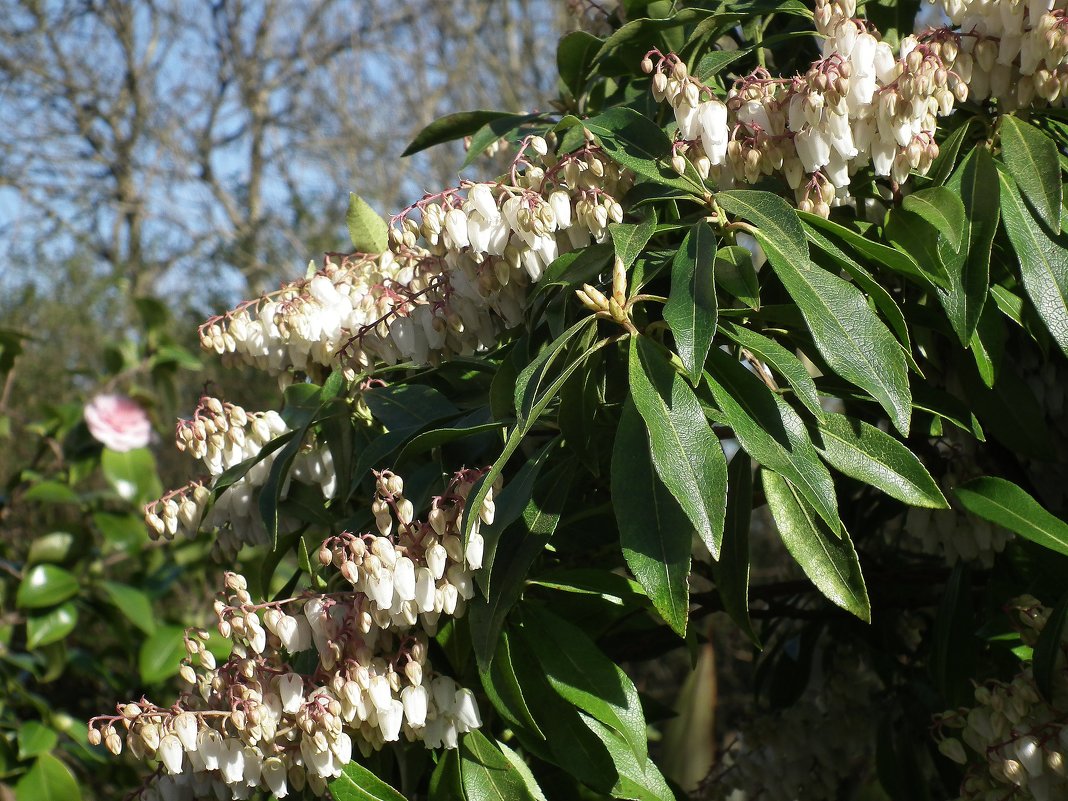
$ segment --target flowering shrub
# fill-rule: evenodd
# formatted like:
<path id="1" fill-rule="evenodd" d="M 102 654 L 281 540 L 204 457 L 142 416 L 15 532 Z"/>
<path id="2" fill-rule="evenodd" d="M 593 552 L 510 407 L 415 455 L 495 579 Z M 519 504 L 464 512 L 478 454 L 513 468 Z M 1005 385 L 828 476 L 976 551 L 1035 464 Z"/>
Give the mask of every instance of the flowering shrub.
<path id="1" fill-rule="evenodd" d="M 1066 8 L 1059 2 L 940 2 L 913 22 L 916 3 L 869 3 L 861 19 L 852 0 L 719 5 L 636 1 L 583 9 L 608 33 L 572 32 L 559 45 L 562 94 L 555 112 L 520 117 L 477 111 L 447 116 L 420 133 L 407 152 L 470 135 L 469 162 L 504 137 L 517 154 L 506 174 L 431 193 L 386 221 L 353 196 L 348 221 L 354 252 L 328 255 L 301 278 L 206 322 L 199 331 L 204 350 L 265 373 L 284 393 L 279 411 L 254 412 L 206 395 L 175 437 L 204 473 L 145 507 L 146 525 L 159 537 L 208 537 L 224 572 L 214 623 L 232 647 L 223 659 L 206 647 L 207 631 L 186 634 L 182 695 L 171 705 L 142 696 L 90 721 L 88 741 L 152 765 L 141 798 L 334 796 L 338 798 L 676 798 L 687 792 L 730 798 L 1052 798 L 1061 786 L 1056 695 L 1067 601 L 1061 600 L 1039 637 L 1005 628 L 1003 611 L 1055 603 L 1065 574 L 1063 359 L 1068 350 L 1068 246 L 1061 228 Z M 761 706 L 726 724 L 739 734 L 720 765 L 691 787 L 662 772 L 648 733 L 665 724 L 640 663 L 707 636 L 698 619 L 723 610 L 759 651 Z M 995 710 L 931 716 L 969 701 L 971 681 L 986 682 L 974 700 Z M 945 731 L 963 721 L 971 756 Z"/>

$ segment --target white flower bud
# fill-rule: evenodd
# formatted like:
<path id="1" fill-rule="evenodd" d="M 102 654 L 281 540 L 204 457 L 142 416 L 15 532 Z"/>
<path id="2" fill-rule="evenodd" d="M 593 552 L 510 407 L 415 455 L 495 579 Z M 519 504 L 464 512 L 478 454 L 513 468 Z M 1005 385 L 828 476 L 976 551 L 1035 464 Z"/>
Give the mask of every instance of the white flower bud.
<path id="1" fill-rule="evenodd" d="M 412 728 L 420 728 L 425 726 L 428 706 L 428 694 L 425 687 L 418 685 L 405 687 L 401 692 L 401 700 L 403 707 L 404 718 Z"/>
<path id="2" fill-rule="evenodd" d="M 183 744 L 176 735 L 168 734 L 159 742 L 158 755 L 168 773 L 173 774 L 181 773 L 184 755 Z"/>

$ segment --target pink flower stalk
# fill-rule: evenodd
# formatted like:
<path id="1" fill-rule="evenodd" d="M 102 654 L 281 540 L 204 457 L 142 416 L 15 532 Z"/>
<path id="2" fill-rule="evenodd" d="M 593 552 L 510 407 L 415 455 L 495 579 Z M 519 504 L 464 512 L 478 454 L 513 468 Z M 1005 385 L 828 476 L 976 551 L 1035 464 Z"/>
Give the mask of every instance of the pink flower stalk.
<path id="1" fill-rule="evenodd" d="M 118 395 L 98 395 L 84 407 L 84 417 L 91 434 L 94 438 L 113 451 L 124 452 L 143 447 L 149 443 L 151 432 L 151 425 L 145 410 L 130 397 Z"/>

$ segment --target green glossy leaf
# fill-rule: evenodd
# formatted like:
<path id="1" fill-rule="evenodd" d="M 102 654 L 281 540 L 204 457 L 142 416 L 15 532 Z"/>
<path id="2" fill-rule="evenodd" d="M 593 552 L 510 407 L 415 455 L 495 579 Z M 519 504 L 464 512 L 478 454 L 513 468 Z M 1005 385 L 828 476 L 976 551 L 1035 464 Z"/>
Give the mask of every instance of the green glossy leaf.
<path id="1" fill-rule="evenodd" d="M 726 461 L 718 439 L 712 431 L 693 391 L 673 368 L 664 353 L 643 336 L 631 340 L 629 359 L 630 388 L 635 405 L 645 422 L 652 460 L 661 479 L 686 513 L 700 537 L 714 557 L 718 556 L 722 537 L 726 498 Z"/>
<path id="2" fill-rule="evenodd" d="M 54 481 L 42 481 L 35 484 L 28 489 L 23 497 L 26 501 L 61 504 L 79 504 L 81 500 L 79 495 L 67 485 Z"/>
<path id="3" fill-rule="evenodd" d="M 497 141 L 502 140 L 518 145 L 525 135 L 524 127 L 541 119 L 542 115 L 535 113 L 511 115 L 492 120 L 483 125 L 471 138 L 464 161 L 461 166 L 461 170 L 465 169 L 475 162 L 479 156 Z"/>
<path id="4" fill-rule="evenodd" d="M 1062 645 L 1065 625 L 1068 620 L 1068 593 L 1062 596 L 1047 620 L 1034 647 L 1033 656 L 1033 673 L 1037 689 L 1047 701 L 1052 702 L 1054 697 L 1054 683 L 1063 652 Z"/>
<path id="5" fill-rule="evenodd" d="M 690 229 L 672 263 L 671 286 L 670 294 L 663 310 L 664 319 L 670 327 L 675 340 L 677 352 L 693 383 L 698 382 L 717 327 L 718 311 L 713 272 L 717 246 L 716 238 L 710 226 L 701 220 Z"/>
<path id="6" fill-rule="evenodd" d="M 493 657 L 488 669 L 480 670 L 480 676 L 484 690 L 497 712 L 514 726 L 520 726 L 528 728 L 540 737 L 545 737 L 534 718 L 524 695 L 524 689 L 519 681 L 513 661 L 513 654 L 510 631 L 504 630 L 499 632 Z"/>
<path id="7" fill-rule="evenodd" d="M 461 779 L 466 801 L 534 801 L 535 797 L 531 794 L 523 777 L 497 747 L 477 729 L 464 735 L 460 744 Z"/>
<path id="8" fill-rule="evenodd" d="M 43 562 L 60 563 L 66 561 L 69 557 L 75 544 L 75 538 L 73 534 L 63 531 L 53 531 L 38 537 L 32 542 L 26 560 L 27 564 L 31 564 Z"/>
<path id="9" fill-rule="evenodd" d="M 1051 514 L 1030 495 L 1014 483 L 998 477 L 984 476 L 970 480 L 956 489 L 955 494 L 965 509 L 996 524 L 1008 529 L 1033 542 L 1062 554 L 1068 555 L 1068 523 Z"/>
<path id="10" fill-rule="evenodd" d="M 627 400 L 615 437 L 612 460 L 611 493 L 623 554 L 628 566 L 661 616 L 681 636 L 685 636 L 688 618 L 690 557 L 694 530 L 685 514 L 658 476 L 649 453 L 644 422 L 631 401 Z"/>
<path id="11" fill-rule="evenodd" d="M 54 729 L 37 721 L 30 720 L 20 723 L 17 734 L 18 748 L 18 758 L 23 761 L 51 751 L 56 745 L 58 741 L 58 734 Z"/>
<path id="12" fill-rule="evenodd" d="M 583 631 L 551 613 L 533 606 L 524 605 L 522 619 L 525 638 L 552 687 L 566 700 L 621 734 L 637 757 L 643 762 L 647 756 L 647 742 L 644 716 L 637 691 L 628 676 L 596 646 Z"/>
<path id="13" fill-rule="evenodd" d="M 709 355 L 706 379 L 716 404 L 744 450 L 760 463 L 790 480 L 836 534 L 841 530 L 834 485 L 829 472 L 821 460 L 799 415 L 757 377 L 729 355 L 718 349 Z"/>
<path id="14" fill-rule="evenodd" d="M 503 742 L 497 741 L 496 745 L 510 765 L 525 785 L 526 793 L 535 801 L 547 801 L 532 772 L 529 767 L 519 754 Z"/>
<path id="15" fill-rule="evenodd" d="M 860 254 L 895 272 L 917 279 L 922 284 L 926 286 L 943 279 L 939 274 L 941 270 L 940 265 L 929 265 L 937 270 L 934 276 L 926 270 L 909 254 L 883 244 L 876 239 L 865 236 L 837 223 L 814 214 L 798 211 L 797 215 L 807 226 L 821 230 L 840 239 Z"/>
<path id="16" fill-rule="evenodd" d="M 329 783 L 330 792 L 335 801 L 407 801 L 403 795 L 355 760 L 344 766 L 341 776 Z"/>
<path id="17" fill-rule="evenodd" d="M 743 354 L 750 358 L 749 354 L 758 359 L 766 366 L 785 379 L 797 398 L 813 415 L 818 420 L 822 420 L 825 414 L 822 408 L 816 386 L 806 367 L 795 355 L 777 342 L 754 331 L 731 323 L 727 323 L 722 326 L 724 333 L 744 349 Z"/>
<path id="18" fill-rule="evenodd" d="M 459 139 L 465 136 L 473 134 L 486 124 L 501 118 L 523 116 L 502 111 L 477 110 L 449 114 L 438 119 L 423 128 L 401 154 L 402 158 L 413 154 L 435 145 Z"/>
<path id="19" fill-rule="evenodd" d="M 520 372 L 515 385 L 514 397 L 517 420 L 521 422 L 527 419 L 535 405 L 545 397 L 546 388 L 553 384 L 554 374 L 552 370 L 558 359 L 566 353 L 567 347 L 573 339 L 597 321 L 593 316 L 585 316 L 557 337 Z"/>
<path id="20" fill-rule="evenodd" d="M 186 654 L 184 646 L 184 628 L 172 625 L 162 625 L 141 644 L 138 662 L 141 678 L 145 684 L 157 684 L 178 673 L 181 661 Z"/>
<path id="21" fill-rule="evenodd" d="M 841 538 L 831 534 L 799 493 L 787 480 L 768 470 L 762 470 L 762 477 L 765 495 L 783 542 L 790 553 L 824 596 L 866 622 L 870 620 L 871 608 L 855 550 L 844 528 Z"/>
<path id="22" fill-rule="evenodd" d="M 865 422 L 839 414 L 830 414 L 819 426 L 822 437 L 821 453 L 833 467 L 846 475 L 875 487 L 889 495 L 911 505 L 932 508 L 947 508 L 948 504 L 937 484 L 917 457 L 903 444 L 892 436 Z"/>
<path id="23" fill-rule="evenodd" d="M 932 165 L 926 177 L 935 185 L 942 185 L 948 178 L 952 172 L 963 143 L 972 123 L 975 118 L 965 117 L 958 126 L 942 143 L 939 148 L 939 153 Z"/>
<path id="24" fill-rule="evenodd" d="M 107 581 L 101 585 L 107 595 L 110 602 L 119 609 L 128 620 L 147 634 L 151 635 L 157 628 L 151 601 L 143 591 L 129 585 Z"/>
<path id="25" fill-rule="evenodd" d="M 68 602 L 46 612 L 28 617 L 26 622 L 27 630 L 27 648 L 33 650 L 61 640 L 73 631 L 78 622 L 78 610 L 72 602 Z"/>
<path id="26" fill-rule="evenodd" d="M 703 82 L 715 76 L 734 61 L 747 54 L 747 49 L 741 49 L 732 51 L 722 50 L 712 50 L 704 54 L 700 60 L 694 72 L 695 76 Z"/>
<path id="27" fill-rule="evenodd" d="M 751 190 L 718 193 L 717 201 L 728 211 L 748 219 L 757 226 L 756 235 L 774 270 L 799 308 L 822 356 L 837 374 L 871 394 L 887 411 L 898 430 L 907 435 L 911 414 L 911 399 L 905 358 L 896 340 L 868 306 L 862 293 L 854 286 L 814 265 L 809 258 L 807 238 L 794 210 L 782 199 L 770 193 Z"/>
<path id="28" fill-rule="evenodd" d="M 583 88 L 595 55 L 602 45 L 602 41 L 591 33 L 579 30 L 571 32 L 562 37 L 557 45 L 556 57 L 558 73 L 564 85 L 574 97 L 578 97 Z"/>
<path id="29" fill-rule="evenodd" d="M 753 643 L 759 645 L 759 641 L 750 619 L 748 603 L 750 567 L 749 537 L 753 497 L 753 470 L 752 461 L 748 454 L 739 449 L 728 465 L 728 493 L 723 544 L 719 560 L 712 566 L 715 583 L 725 611 Z"/>
<path id="30" fill-rule="evenodd" d="M 442 754 L 430 778 L 428 794 L 429 801 L 465 801 L 461 782 L 459 757 L 457 749 L 447 749 Z"/>
<path id="31" fill-rule="evenodd" d="M 459 409 L 446 397 L 440 392 L 428 386 L 420 384 L 396 384 L 366 391 L 362 396 L 373 416 L 389 430 L 413 429 L 429 425 L 444 418 L 459 414 Z"/>
<path id="32" fill-rule="evenodd" d="M 950 322 L 961 343 L 967 345 L 977 325 L 988 294 L 991 250 L 1000 215 L 997 172 L 989 152 L 984 148 L 976 148 L 970 152 L 947 183 L 947 187 L 960 195 L 966 211 L 966 220 L 959 252 L 952 248 L 944 236 L 938 239 L 938 253 L 946 267 L 949 279 L 949 292 L 939 292 L 939 297 L 949 317 Z"/>
<path id="33" fill-rule="evenodd" d="M 346 223 L 352 244 L 357 252 L 377 255 L 384 252 L 388 247 L 388 227 L 385 220 L 365 201 L 354 193 L 350 193 L 349 205 L 346 217 Z"/>
<path id="34" fill-rule="evenodd" d="M 640 222 L 635 224 L 629 223 L 610 223 L 608 227 L 616 257 L 621 260 L 625 268 L 630 268 L 649 241 L 655 232 L 657 223 L 655 212 L 651 212 Z"/>
<path id="35" fill-rule="evenodd" d="M 999 170 L 1001 208 L 1005 226 L 1020 266 L 1020 271 L 1027 294 L 1050 333 L 1063 352 L 1068 354 L 1068 248 L 1064 244 L 1063 234 L 1049 234 L 1026 206 L 1012 178 L 1003 170 Z"/>
<path id="36" fill-rule="evenodd" d="M 60 761 L 49 754 L 41 754 L 25 775 L 19 781 L 15 787 L 15 801 L 80 801 L 82 797 L 79 787 L 69 769 Z"/>
<path id="37" fill-rule="evenodd" d="M 102 453 L 101 462 L 104 475 L 114 490 L 125 500 L 136 503 L 142 503 L 160 496 L 163 490 L 157 472 L 156 462 L 151 452 L 146 447 L 123 452 L 117 452 L 105 447 Z"/>
<path id="38" fill-rule="evenodd" d="M 746 248 L 739 246 L 727 246 L 719 250 L 716 255 L 713 268 L 715 282 L 723 289 L 746 305 L 755 310 L 760 308 L 759 281 L 757 272 L 753 265 L 751 254 Z"/>
<path id="39" fill-rule="evenodd" d="M 680 176 L 670 164 L 672 140 L 651 120 L 630 108 L 616 107 L 586 121 L 584 126 L 600 139 L 602 147 L 609 157 L 638 175 L 663 185 L 701 196 L 707 194 L 692 165 L 685 176 Z"/>
<path id="40" fill-rule="evenodd" d="M 1059 231 L 1062 200 L 1062 183 L 1057 144 L 1039 129 L 1013 115 L 1002 115 L 999 119 L 998 129 L 1002 151 L 1001 157 L 1020 190 L 1050 231 Z"/>
<path id="41" fill-rule="evenodd" d="M 618 779 L 611 792 L 616 798 L 637 799 L 641 801 L 675 801 L 676 797 L 671 790 L 657 766 L 649 758 L 639 761 L 624 739 L 613 730 L 596 719 L 584 714 L 580 713 L 584 723 L 605 746 L 611 756 L 618 774 Z"/>
<path id="42" fill-rule="evenodd" d="M 16 605 L 23 609 L 33 609 L 51 606 L 66 600 L 78 592 L 79 586 L 77 578 L 65 569 L 49 564 L 38 564 L 29 569 L 24 575 L 18 587 L 16 595 Z"/>
<path id="43" fill-rule="evenodd" d="M 905 197 L 902 204 L 905 209 L 921 217 L 937 229 L 946 239 L 954 251 L 959 251 L 965 224 L 965 212 L 964 205 L 959 196 L 946 187 L 937 186 L 919 190 Z"/>

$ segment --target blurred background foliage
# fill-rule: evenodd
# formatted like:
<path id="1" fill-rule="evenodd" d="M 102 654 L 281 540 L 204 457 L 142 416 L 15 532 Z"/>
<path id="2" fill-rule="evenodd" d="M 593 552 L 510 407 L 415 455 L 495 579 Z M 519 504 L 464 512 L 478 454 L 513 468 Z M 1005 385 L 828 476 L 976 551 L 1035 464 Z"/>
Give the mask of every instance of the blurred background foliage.
<path id="1" fill-rule="evenodd" d="M 171 697 L 186 626 L 206 623 L 219 569 L 209 559 L 206 541 L 159 549 L 147 540 L 140 505 L 181 482 L 176 452 L 168 445 L 175 417 L 193 407 L 206 383 L 195 328 L 210 312 L 276 285 L 310 258 L 345 247 L 344 211 L 352 190 L 386 213 L 429 187 L 452 184 L 463 155 L 458 146 L 400 161 L 402 147 L 428 122 L 455 109 L 535 110 L 555 93 L 555 44 L 577 22 L 565 0 L 350 2 L 343 0 L 65 0 L 0 0 L 0 456 L 0 798 L 38 801 L 43 787 L 65 799 L 116 798 L 138 783 L 137 766 L 103 757 L 85 744 L 85 720 L 121 697 Z M 102 392 L 128 394 L 151 413 L 157 440 L 147 448 L 116 454 L 93 440 L 81 416 L 85 401 Z M 213 393 L 256 409 L 263 390 L 232 369 Z"/>

